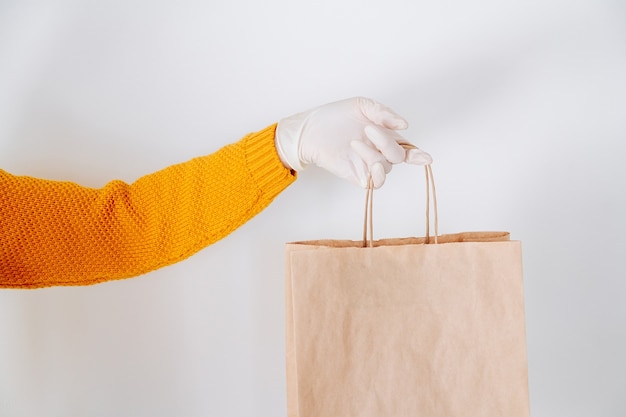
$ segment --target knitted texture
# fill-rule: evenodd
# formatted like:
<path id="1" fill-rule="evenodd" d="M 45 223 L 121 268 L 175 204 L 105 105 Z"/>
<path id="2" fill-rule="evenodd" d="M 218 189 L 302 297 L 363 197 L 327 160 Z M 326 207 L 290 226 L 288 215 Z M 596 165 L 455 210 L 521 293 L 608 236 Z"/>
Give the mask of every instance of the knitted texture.
<path id="1" fill-rule="evenodd" d="M 182 260 L 229 234 L 269 205 L 276 196 L 295 180 L 295 173 L 285 168 L 279 159 L 274 146 L 275 124 L 212 154 L 169 167 L 141 178 L 130 185 L 116 179 L 101 189 L 83 187 L 73 183 L 52 181 L 13 175 L 0 170 L 0 287 L 34 288 L 58 285 L 87 285 L 109 280 L 132 277 Z"/>

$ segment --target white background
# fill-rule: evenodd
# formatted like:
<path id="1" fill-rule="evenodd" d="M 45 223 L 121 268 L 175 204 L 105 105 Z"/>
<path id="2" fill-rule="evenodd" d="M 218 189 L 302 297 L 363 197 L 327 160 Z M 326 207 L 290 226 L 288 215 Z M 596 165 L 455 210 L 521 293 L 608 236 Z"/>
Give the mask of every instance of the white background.
<path id="1" fill-rule="evenodd" d="M 131 182 L 144 174 L 215 150 L 288 115 L 340 98 L 364 94 L 387 104 L 410 120 L 407 137 L 434 156 L 442 233 L 476 230 L 506 230 L 523 242 L 531 403 L 533 417 L 626 416 L 626 286 L 625 251 L 626 59 L 626 5 L 620 0 L 438 1 L 408 0 L 208 1 L 4 1 L 0 3 L 0 168 L 13 173 L 75 182 L 96 188 L 115 178 Z M 283 261 L 283 242 L 318 238 L 360 238 L 363 190 L 311 167 L 266 210 L 230 236 L 185 261 L 138 278 L 85 287 L 0 291 L 0 416 L 263 416 L 285 416 Z M 398 166 L 376 196 L 376 237 L 397 237 L 423 234 L 423 177 L 420 169 Z"/>

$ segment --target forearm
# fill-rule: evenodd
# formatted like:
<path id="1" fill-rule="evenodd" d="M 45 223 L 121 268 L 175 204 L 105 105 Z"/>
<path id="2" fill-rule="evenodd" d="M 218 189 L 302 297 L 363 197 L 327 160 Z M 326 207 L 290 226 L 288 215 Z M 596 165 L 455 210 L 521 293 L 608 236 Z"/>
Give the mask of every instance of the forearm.
<path id="1" fill-rule="evenodd" d="M 295 180 L 295 175 L 281 164 L 274 148 L 274 125 L 213 153 L 145 176 L 130 185 L 120 181 L 112 181 L 101 189 L 90 189 L 71 183 L 64 183 L 14 176 L 0 171 L 0 208 L 2 216 L 0 258 L 0 287 L 34 288 L 55 285 L 86 285 L 108 280 L 135 276 L 184 259 L 227 235 L 265 208 L 285 188 Z"/>

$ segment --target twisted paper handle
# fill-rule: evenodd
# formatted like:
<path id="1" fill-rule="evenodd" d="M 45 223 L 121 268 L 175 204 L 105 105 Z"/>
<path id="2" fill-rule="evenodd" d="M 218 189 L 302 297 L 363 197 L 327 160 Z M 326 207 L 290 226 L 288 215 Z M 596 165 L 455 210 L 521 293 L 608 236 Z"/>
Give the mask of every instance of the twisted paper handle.
<path id="1" fill-rule="evenodd" d="M 439 232 L 438 229 L 438 217 L 436 192 L 433 174 L 431 165 L 429 164 L 424 166 L 425 170 L 426 186 L 426 243 L 430 244 L 430 220 L 431 194 L 432 192 L 432 203 L 434 214 L 433 220 L 435 233 L 433 237 L 433 243 L 437 244 Z M 366 196 L 364 220 L 363 231 L 363 247 L 373 247 L 373 200 L 374 188 L 373 181 L 370 177 L 366 191 Z M 416 147 L 412 144 L 404 142 L 400 142 L 401 146 L 406 149 L 411 149 Z"/>

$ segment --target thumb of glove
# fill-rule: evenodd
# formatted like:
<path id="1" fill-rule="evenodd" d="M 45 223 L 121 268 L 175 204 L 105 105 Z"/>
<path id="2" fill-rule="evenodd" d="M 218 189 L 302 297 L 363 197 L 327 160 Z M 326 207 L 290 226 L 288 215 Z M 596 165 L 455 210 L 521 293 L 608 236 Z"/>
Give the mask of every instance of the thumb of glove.
<path id="1" fill-rule="evenodd" d="M 418 148 L 407 149 L 404 162 L 415 165 L 428 165 L 432 163 L 432 157 L 427 153 Z"/>

